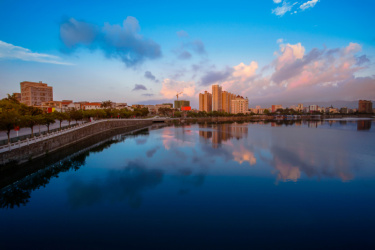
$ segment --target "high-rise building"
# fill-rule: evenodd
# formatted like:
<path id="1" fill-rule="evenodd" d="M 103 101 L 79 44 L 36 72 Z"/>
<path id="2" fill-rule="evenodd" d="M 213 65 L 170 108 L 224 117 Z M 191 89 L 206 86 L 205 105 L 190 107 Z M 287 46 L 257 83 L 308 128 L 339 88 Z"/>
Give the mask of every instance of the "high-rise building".
<path id="1" fill-rule="evenodd" d="M 204 93 L 200 93 L 199 96 L 199 111 L 204 111 L 208 112 L 212 111 L 212 94 L 206 91 Z"/>
<path id="2" fill-rule="evenodd" d="M 363 100 L 359 100 L 358 108 L 358 112 L 361 113 L 371 113 L 373 112 L 372 105 L 372 101 Z"/>
<path id="3" fill-rule="evenodd" d="M 234 98 L 234 95 L 229 92 L 225 91 L 222 91 L 222 111 L 229 113 L 231 112 L 231 100 L 235 99 Z"/>
<path id="4" fill-rule="evenodd" d="M 39 82 L 31 82 L 25 81 L 20 83 L 21 93 L 21 103 L 23 103 L 29 106 L 39 106 L 44 102 L 53 101 L 53 88 L 45 83 Z"/>
<path id="5" fill-rule="evenodd" d="M 186 107 L 190 106 L 190 101 L 184 100 L 175 100 L 174 103 L 174 108 L 177 109 L 181 109 L 181 107 Z"/>
<path id="6" fill-rule="evenodd" d="M 222 111 L 222 87 L 218 85 L 212 85 L 212 111 Z"/>
<path id="7" fill-rule="evenodd" d="M 231 101 L 231 113 L 234 114 L 242 113 L 244 114 L 248 113 L 248 107 L 249 103 L 248 98 L 243 98 L 243 97 L 238 95 L 235 99 Z"/>

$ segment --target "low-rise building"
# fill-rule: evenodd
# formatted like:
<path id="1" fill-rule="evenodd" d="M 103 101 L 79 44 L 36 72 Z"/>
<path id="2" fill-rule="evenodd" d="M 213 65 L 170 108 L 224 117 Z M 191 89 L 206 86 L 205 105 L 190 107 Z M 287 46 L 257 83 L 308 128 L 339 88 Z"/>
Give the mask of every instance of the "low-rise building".
<path id="1" fill-rule="evenodd" d="M 90 102 L 92 103 L 88 102 L 90 103 L 86 103 L 82 105 L 82 109 L 85 110 L 91 110 L 102 109 L 101 104 L 103 103 L 99 102 Z"/>
<path id="2" fill-rule="evenodd" d="M 127 103 L 115 103 L 115 108 L 118 109 L 122 109 L 127 108 Z"/>
<path id="3" fill-rule="evenodd" d="M 274 112 L 273 113 L 277 111 L 279 109 L 283 109 L 282 105 L 272 105 L 272 111 L 270 112 Z"/>
<path id="4" fill-rule="evenodd" d="M 236 98 L 231 101 L 231 113 L 234 114 L 242 113 L 245 114 L 249 112 L 248 104 L 249 104 L 248 98 L 243 98 L 243 97 L 238 95 Z"/>
<path id="5" fill-rule="evenodd" d="M 349 113 L 348 110 L 348 108 L 347 107 L 343 107 L 340 109 L 340 113 L 345 114 Z"/>

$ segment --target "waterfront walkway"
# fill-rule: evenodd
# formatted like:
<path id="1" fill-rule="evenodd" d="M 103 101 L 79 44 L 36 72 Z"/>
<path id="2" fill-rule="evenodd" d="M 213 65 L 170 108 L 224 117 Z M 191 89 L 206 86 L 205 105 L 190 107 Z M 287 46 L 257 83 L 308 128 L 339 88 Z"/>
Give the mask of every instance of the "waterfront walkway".
<path id="1" fill-rule="evenodd" d="M 150 120 L 153 122 L 163 122 L 167 119 L 163 118 L 149 118 L 145 119 L 108 119 L 100 120 L 84 123 L 79 123 L 76 126 L 67 128 L 67 127 L 63 128 L 59 131 L 53 132 L 38 136 L 34 136 L 33 138 L 28 138 L 24 140 L 20 140 L 16 142 L 7 144 L 7 145 L 0 146 L 0 153 L 6 152 L 9 151 L 26 146 L 29 146 L 35 143 L 50 139 L 64 134 L 70 133 L 76 130 L 91 126 L 95 124 L 106 122 L 117 121 L 126 121 L 124 120 L 133 121 L 145 121 Z"/>

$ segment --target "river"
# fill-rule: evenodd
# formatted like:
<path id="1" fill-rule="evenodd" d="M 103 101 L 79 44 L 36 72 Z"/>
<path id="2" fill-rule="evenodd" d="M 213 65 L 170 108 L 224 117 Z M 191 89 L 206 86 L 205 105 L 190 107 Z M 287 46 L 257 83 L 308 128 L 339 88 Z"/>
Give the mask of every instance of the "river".
<path id="1" fill-rule="evenodd" d="M 112 136 L 86 148 L 81 148 L 57 161 L 38 167 L 37 171 L 21 177 L 15 182 L 3 188 L 0 195 L 0 248 L 72 249 L 84 248 L 95 249 L 111 248 L 132 249 L 314 249 L 320 248 L 349 249 L 375 248 L 375 120 L 346 121 L 342 120 L 310 122 L 272 122 L 195 124 L 146 129 L 135 133 Z"/>

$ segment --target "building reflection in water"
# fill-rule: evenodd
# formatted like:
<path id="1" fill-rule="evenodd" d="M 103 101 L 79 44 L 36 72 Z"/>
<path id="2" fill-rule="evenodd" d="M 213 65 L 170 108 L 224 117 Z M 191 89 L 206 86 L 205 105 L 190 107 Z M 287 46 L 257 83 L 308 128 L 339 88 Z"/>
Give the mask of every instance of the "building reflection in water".
<path id="1" fill-rule="evenodd" d="M 361 120 L 357 122 L 357 129 L 358 131 L 363 130 L 369 130 L 371 129 L 371 125 L 372 121 L 370 120 Z"/>
<path id="2" fill-rule="evenodd" d="M 226 123 L 222 124 L 199 124 L 199 128 L 204 130 L 200 130 L 199 133 L 200 137 L 202 137 L 206 140 L 212 138 L 212 147 L 215 148 L 219 148 L 222 143 L 232 139 L 236 139 L 238 140 L 242 138 L 246 138 L 248 135 L 248 127 L 246 126 L 242 126 L 235 123 L 231 124 L 227 124 Z M 210 130 L 206 130 L 208 129 L 212 129 L 212 131 Z"/>

